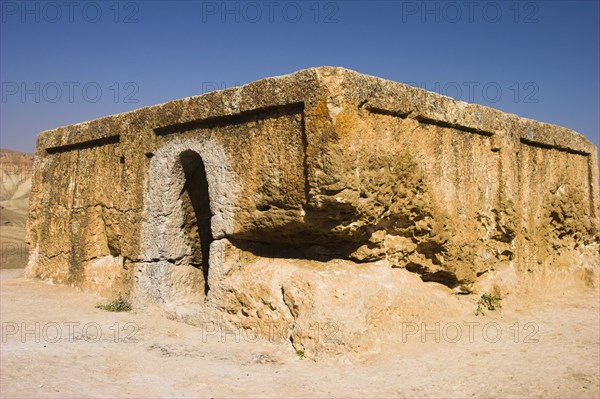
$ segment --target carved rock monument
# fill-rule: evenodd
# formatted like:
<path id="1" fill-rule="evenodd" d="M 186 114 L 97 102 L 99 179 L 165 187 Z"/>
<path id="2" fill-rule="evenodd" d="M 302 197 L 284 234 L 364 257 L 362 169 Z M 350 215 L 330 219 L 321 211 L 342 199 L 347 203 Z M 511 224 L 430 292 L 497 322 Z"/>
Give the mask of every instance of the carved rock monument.
<path id="1" fill-rule="evenodd" d="M 598 268 L 599 195 L 597 149 L 583 136 L 568 129 L 526 119 L 483 106 L 469 104 L 402 84 L 334 67 L 319 67 L 223 90 L 43 132 L 38 137 L 28 227 L 31 252 L 27 275 L 131 301 L 136 309 L 157 308 L 193 324 L 217 319 L 244 329 L 289 326 L 278 332 L 307 353 L 376 350 L 379 335 L 425 310 L 450 315 L 455 309 L 445 298 L 454 293 L 480 292 L 489 280 L 510 275 L 515 282 L 537 272 Z"/>

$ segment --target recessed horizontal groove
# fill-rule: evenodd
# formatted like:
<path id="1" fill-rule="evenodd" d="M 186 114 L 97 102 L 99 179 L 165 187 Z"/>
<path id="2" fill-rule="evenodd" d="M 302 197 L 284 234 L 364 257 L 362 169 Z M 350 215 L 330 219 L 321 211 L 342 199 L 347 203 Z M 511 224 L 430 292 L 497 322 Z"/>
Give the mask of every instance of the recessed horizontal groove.
<path id="1" fill-rule="evenodd" d="M 413 118 L 422 123 L 429 124 L 441 127 L 456 129 L 465 132 L 472 133 L 489 137 L 494 135 L 494 133 L 489 131 L 473 128 L 458 124 L 454 124 L 449 122 L 433 119 L 428 118 L 421 116 L 417 116 Z"/>
<path id="2" fill-rule="evenodd" d="M 366 110 L 371 113 L 384 115 L 398 117 L 402 119 L 403 119 L 407 118 L 410 114 L 410 112 L 406 112 L 404 113 L 396 111 L 389 110 L 367 106 L 368 107 L 365 107 Z"/>
<path id="3" fill-rule="evenodd" d="M 174 133 L 183 132 L 196 129 L 205 129 L 246 123 L 256 119 L 267 119 L 277 117 L 283 115 L 302 114 L 304 110 L 304 103 L 300 102 L 254 109 L 242 112 L 232 115 L 225 115 L 195 120 L 187 122 L 170 125 L 153 129 L 156 135 L 164 135 Z"/>
<path id="4" fill-rule="evenodd" d="M 447 122 L 439 120 L 428 118 L 421 116 L 417 116 L 413 118 L 421 123 L 424 123 L 434 125 L 442 127 L 451 128 L 459 130 L 466 132 L 471 133 L 482 135 L 489 137 L 494 135 L 495 133 L 479 129 L 473 128 L 458 124 L 454 124 Z M 402 119 L 408 118 L 413 112 L 401 112 L 367 106 L 364 108 L 371 113 L 391 116 L 398 117 Z"/>
<path id="5" fill-rule="evenodd" d="M 113 135 L 109 136 L 80 142 L 58 146 L 50 147 L 46 148 L 46 152 L 49 154 L 53 154 L 66 152 L 74 150 L 78 150 L 91 148 L 98 147 L 111 144 L 116 144 L 120 142 L 120 135 Z"/>
<path id="6" fill-rule="evenodd" d="M 534 147 L 542 148 L 547 149 L 552 149 L 573 154 L 588 156 L 591 154 L 588 152 L 577 150 L 557 145 L 553 145 L 536 141 L 531 140 L 524 138 L 520 138 L 521 143 Z"/>

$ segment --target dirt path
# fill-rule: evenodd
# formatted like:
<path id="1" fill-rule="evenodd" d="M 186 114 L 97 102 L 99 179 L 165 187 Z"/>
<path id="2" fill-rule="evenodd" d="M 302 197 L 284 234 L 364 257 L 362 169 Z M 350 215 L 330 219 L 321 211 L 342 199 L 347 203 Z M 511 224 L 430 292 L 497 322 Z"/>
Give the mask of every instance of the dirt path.
<path id="1" fill-rule="evenodd" d="M 267 342 L 251 342 L 251 337 L 228 335 L 167 320 L 163 318 L 130 313 L 110 313 L 94 308 L 101 298 L 68 288 L 19 278 L 20 270 L 1 270 L 1 308 L 2 330 L 0 383 L 2 397 L 368 397 L 428 396 L 435 397 L 600 397 L 600 310 L 598 293 L 589 292 L 576 296 L 561 293 L 545 303 L 523 303 L 520 309 L 460 320 L 440 321 L 436 337 L 436 325 L 406 324 L 400 327 L 399 338 L 377 357 L 361 364 L 352 364 L 342 358 L 316 362 L 299 358 L 290 345 L 278 345 Z"/>

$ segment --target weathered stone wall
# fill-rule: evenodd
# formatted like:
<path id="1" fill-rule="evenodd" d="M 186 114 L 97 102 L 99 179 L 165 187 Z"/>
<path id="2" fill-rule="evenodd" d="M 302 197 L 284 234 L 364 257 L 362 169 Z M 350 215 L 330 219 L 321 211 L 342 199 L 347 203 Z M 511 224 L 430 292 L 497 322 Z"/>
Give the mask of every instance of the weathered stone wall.
<path id="1" fill-rule="evenodd" d="M 38 137 L 28 233 L 31 250 L 28 275 L 112 295 L 130 296 L 136 304 L 159 304 L 174 310 L 180 305 L 209 305 L 239 319 L 298 319 L 302 292 L 311 292 L 310 270 L 316 270 L 321 285 L 335 263 L 346 273 L 354 265 L 375 282 L 380 274 L 379 290 L 391 290 L 389 281 L 409 281 L 374 269 L 405 270 L 465 293 L 493 271 L 512 269 L 516 274 L 551 268 L 569 269 L 587 262 L 598 268 L 599 204 L 597 150 L 585 137 L 567 129 L 521 118 L 482 106 L 463 103 L 419 89 L 338 68 L 322 67 L 262 80 L 237 88 L 180 100 L 45 132 Z M 261 269 L 261 262 L 280 259 L 280 269 L 271 263 Z M 405 308 L 392 300 L 388 305 L 396 310 Z M 332 273 L 331 280 L 345 281 Z"/>

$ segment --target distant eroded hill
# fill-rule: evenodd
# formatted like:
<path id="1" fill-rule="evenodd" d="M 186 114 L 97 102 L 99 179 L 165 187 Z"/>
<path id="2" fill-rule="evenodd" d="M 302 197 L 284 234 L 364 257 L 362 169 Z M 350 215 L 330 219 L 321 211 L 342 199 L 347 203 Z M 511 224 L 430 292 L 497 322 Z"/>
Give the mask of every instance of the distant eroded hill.
<path id="1" fill-rule="evenodd" d="M 5 149 L 0 149 L 0 268 L 17 268 L 24 267 L 27 260 L 27 249 L 24 239 L 31 184 L 31 180 L 33 169 L 33 154 L 27 154 Z"/>

